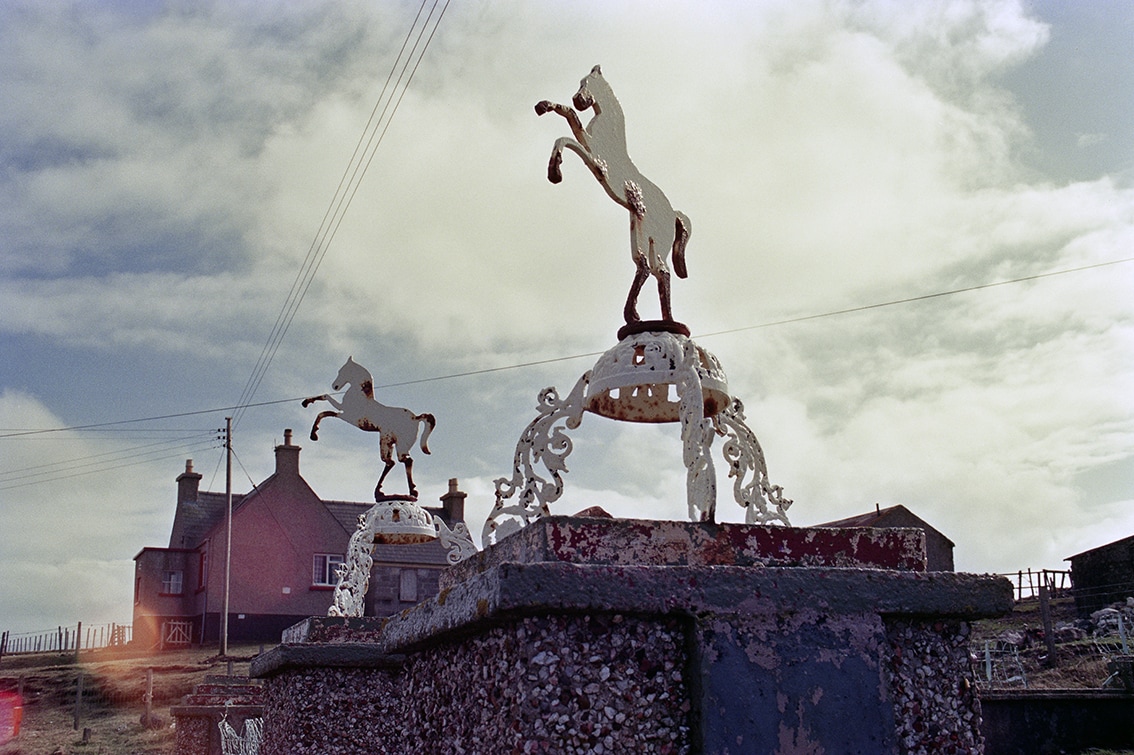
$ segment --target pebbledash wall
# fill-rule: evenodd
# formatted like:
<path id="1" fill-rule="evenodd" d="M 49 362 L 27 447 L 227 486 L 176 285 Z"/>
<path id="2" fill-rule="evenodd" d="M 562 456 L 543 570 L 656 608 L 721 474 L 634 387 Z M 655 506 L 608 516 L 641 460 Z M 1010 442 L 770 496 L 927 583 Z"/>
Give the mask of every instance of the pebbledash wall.
<path id="1" fill-rule="evenodd" d="M 976 753 L 982 752 L 980 705 L 972 680 L 967 648 L 968 620 L 1006 614 L 1012 607 L 1011 584 L 999 577 L 925 571 L 924 533 L 907 529 L 807 529 L 745 525 L 550 517 L 538 521 L 444 573 L 438 595 L 391 618 L 311 618 L 285 631 L 283 643 L 253 661 L 252 674 L 265 680 L 264 754 L 401 753 Z"/>

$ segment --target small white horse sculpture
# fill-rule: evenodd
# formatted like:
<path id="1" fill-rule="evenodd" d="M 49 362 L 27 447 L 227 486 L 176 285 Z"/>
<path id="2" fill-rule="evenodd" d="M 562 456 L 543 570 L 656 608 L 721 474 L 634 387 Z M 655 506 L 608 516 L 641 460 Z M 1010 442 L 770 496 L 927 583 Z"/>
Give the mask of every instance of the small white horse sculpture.
<path id="1" fill-rule="evenodd" d="M 410 452 L 417 438 L 420 422 L 425 426 L 420 442 L 421 451 L 429 455 L 427 440 L 436 423 L 435 417 L 430 413 L 416 414 L 407 409 L 386 406 L 375 400 L 372 374 L 349 356 L 332 385 L 333 390 L 338 391 L 349 385 L 340 402 L 327 394 L 304 399 L 301 404 L 305 407 L 319 400 L 328 402 L 339 411 L 323 411 L 315 419 L 310 435 L 312 441 L 317 441 L 319 424 L 325 417 L 336 417 L 352 424 L 365 431 L 380 433 L 380 452 L 385 466 L 375 489 L 376 501 L 382 498 L 382 484 L 395 463 L 395 458 L 404 464 L 410 496 L 416 501 L 417 491 L 412 478 L 412 460 Z"/>
<path id="2" fill-rule="evenodd" d="M 595 66 L 589 75 L 582 79 L 580 88 L 573 98 L 574 107 L 579 111 L 594 109 L 594 116 L 584 128 L 576 111 L 567 106 L 544 100 L 534 106 L 538 116 L 553 111 L 566 119 L 575 138 L 562 137 L 556 140 L 548 166 L 548 178 L 553 183 L 561 182 L 562 150 L 569 149 L 578 154 L 612 199 L 630 211 L 631 250 L 636 272 L 624 309 L 624 318 L 628 324 L 639 321 L 636 305 L 638 295 L 647 277 L 652 274 L 657 280 L 663 320 L 672 321 L 670 298 L 670 272 L 666 261 L 672 249 L 674 269 L 679 277 L 686 278 L 685 250 L 691 231 L 690 221 L 683 213 L 674 210 L 661 190 L 638 171 L 627 152 L 623 111 L 611 88 L 603 77 L 599 66 Z"/>

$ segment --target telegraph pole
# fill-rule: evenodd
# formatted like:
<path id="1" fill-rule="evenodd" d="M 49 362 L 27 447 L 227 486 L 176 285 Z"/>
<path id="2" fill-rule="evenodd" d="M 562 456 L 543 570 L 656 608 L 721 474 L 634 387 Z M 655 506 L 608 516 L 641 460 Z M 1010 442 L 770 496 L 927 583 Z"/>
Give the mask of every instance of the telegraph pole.
<path id="1" fill-rule="evenodd" d="M 225 578 L 222 617 L 221 644 L 221 656 L 228 656 L 228 644 L 229 602 L 230 598 L 232 534 L 232 417 L 226 417 L 225 443 L 226 451 L 226 535 Z"/>

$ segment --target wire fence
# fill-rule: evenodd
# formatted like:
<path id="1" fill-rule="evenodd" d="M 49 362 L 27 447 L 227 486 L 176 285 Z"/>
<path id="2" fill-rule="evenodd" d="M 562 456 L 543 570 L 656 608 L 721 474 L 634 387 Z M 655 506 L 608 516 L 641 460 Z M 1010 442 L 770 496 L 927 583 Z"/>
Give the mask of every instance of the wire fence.
<path id="1" fill-rule="evenodd" d="M 0 634 L 0 657 L 21 654 L 48 653 L 76 653 L 82 650 L 92 650 L 105 648 L 124 647 L 132 641 L 132 625 L 113 623 L 89 626 L 85 627 L 80 621 L 75 627 L 60 626 L 53 630 L 43 630 L 18 633 L 6 631 Z"/>
<path id="2" fill-rule="evenodd" d="M 1034 676 L 1047 668 L 1071 675 L 1057 678 L 1082 680 L 1083 672 L 1092 677 L 1105 669 L 1097 682 L 1104 686 L 1129 683 L 1117 679 L 1121 674 L 1117 669 L 1129 666 L 1134 648 L 1134 582 L 1107 580 L 1107 584 L 1071 585 L 1069 572 L 1050 570 L 1023 570 L 1003 575 L 1012 581 L 1018 610 L 1031 619 L 1000 632 L 997 637 L 977 640 L 970 647 L 970 655 L 978 685 L 986 689 L 1030 687 L 1029 669 Z M 1060 599 L 1063 620 L 1055 621 L 1053 601 Z M 1066 613 L 1073 601 L 1074 610 L 1071 616 Z M 1050 679 L 1037 684 L 1050 686 Z"/>

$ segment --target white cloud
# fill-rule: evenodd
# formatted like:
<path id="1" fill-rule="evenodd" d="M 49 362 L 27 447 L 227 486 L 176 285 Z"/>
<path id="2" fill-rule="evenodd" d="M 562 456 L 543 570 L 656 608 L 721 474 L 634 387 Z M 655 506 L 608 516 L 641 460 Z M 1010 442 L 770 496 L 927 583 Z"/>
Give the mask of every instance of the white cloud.
<path id="1" fill-rule="evenodd" d="M 708 3 L 454 4 L 448 11 L 256 398 L 266 400 L 323 392 L 346 354 L 369 366 L 380 386 L 605 350 L 613 344 L 631 274 L 626 217 L 570 154 L 559 186 L 545 181 L 546 160 L 565 123 L 531 110 L 540 98 L 568 101 L 582 75 L 599 62 L 626 109 L 630 155 L 693 221 L 688 280 L 674 282 L 675 315 L 699 334 L 723 331 L 1123 258 L 1134 235 L 1134 195 L 1117 173 L 1065 185 L 1026 173 L 1019 156 L 1035 148 L 1029 123 L 1003 83 L 1006 72 L 1043 50 L 1051 31 L 1014 2 L 879 2 Z M 0 425 L 59 426 L 229 405 L 245 386 L 411 21 L 401 8 L 248 4 L 139 10 L 38 8 L 1 11 L 0 111 L 0 334 L 13 357 L 1 375 Z M 932 300 L 703 339 L 721 360 L 765 450 L 772 479 L 796 500 L 792 521 L 808 525 L 894 502 L 904 502 L 958 542 L 958 563 L 983 570 L 1056 565 L 1085 539 L 1132 527 L 1116 484 L 1082 480 L 1130 463 L 1131 271 L 1114 266 Z M 414 468 L 425 496 L 460 477 L 476 531 L 543 386 L 567 391 L 595 357 L 448 380 L 382 387 L 382 400 L 439 415 L 433 454 Z M 111 570 L 143 545 L 161 545 L 182 457 L 117 473 L 4 491 L 4 534 L 30 553 L 56 541 Z M 685 517 L 684 477 L 675 427 L 621 427 L 590 417 L 578 431 L 560 514 L 597 504 L 619 515 Z M 377 472 L 373 444 L 344 425 L 304 448 L 303 472 L 324 497 L 367 500 Z M 270 474 L 272 441 L 288 425 L 303 439 L 313 415 L 295 403 L 250 409 L 237 433 L 242 459 L 254 481 Z M 5 440 L 4 470 L 127 449 L 129 444 L 85 436 L 67 448 Z M 28 514 L 47 510 L 99 537 L 98 545 Z M 720 517 L 739 520 L 722 473 Z M 640 297 L 644 315 L 657 312 L 650 284 Z M 997 538 L 1019 529 L 1008 548 Z"/>

